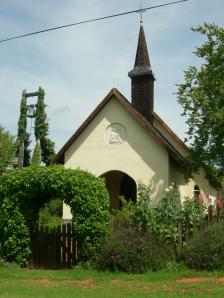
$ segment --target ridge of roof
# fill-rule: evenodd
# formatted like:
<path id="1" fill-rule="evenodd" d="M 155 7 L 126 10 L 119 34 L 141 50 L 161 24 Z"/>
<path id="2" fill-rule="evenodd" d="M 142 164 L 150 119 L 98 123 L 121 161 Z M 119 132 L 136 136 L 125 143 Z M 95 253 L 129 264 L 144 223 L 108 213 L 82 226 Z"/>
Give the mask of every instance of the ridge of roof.
<path id="1" fill-rule="evenodd" d="M 142 116 L 130 103 L 116 88 L 112 88 L 110 91 L 89 116 L 81 125 L 58 152 L 51 162 L 52 163 L 56 163 L 60 161 L 63 157 L 65 152 L 70 146 L 78 137 L 82 132 L 110 100 L 112 97 L 116 97 L 116 98 L 134 117 L 149 133 L 155 139 L 168 150 L 175 159 L 179 161 L 183 159 L 183 157 L 171 143 L 156 129 L 147 121 L 147 119 Z M 160 119 L 156 113 L 155 116 Z"/>

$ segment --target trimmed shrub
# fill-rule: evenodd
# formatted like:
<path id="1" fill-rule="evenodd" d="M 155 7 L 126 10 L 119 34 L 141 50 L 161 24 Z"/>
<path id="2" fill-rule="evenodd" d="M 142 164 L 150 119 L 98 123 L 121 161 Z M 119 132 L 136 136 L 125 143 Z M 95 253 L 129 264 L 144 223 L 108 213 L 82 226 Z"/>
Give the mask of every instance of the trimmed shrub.
<path id="1" fill-rule="evenodd" d="M 224 241 L 223 232 L 224 226 L 222 222 L 217 224 L 209 225 L 202 229 L 195 232 L 193 236 L 189 241 L 186 248 L 185 253 L 185 259 L 186 265 L 190 268 L 198 270 L 208 270 L 210 271 L 224 269 Z"/>
<path id="2" fill-rule="evenodd" d="M 129 227 L 113 232 L 108 238 L 103 248 L 101 253 L 98 257 L 96 261 L 96 267 L 101 270 L 118 271 L 134 273 L 142 273 L 150 270 L 155 271 L 163 269 L 167 267 L 168 263 L 174 260 L 174 252 L 171 246 L 166 243 L 163 238 L 156 237 L 151 234 L 142 232 L 133 228 Z"/>

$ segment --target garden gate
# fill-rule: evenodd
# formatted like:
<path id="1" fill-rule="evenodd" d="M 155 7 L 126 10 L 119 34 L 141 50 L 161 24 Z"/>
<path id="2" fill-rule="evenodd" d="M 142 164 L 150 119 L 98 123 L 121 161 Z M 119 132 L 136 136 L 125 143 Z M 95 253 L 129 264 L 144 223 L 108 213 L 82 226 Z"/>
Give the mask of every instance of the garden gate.
<path id="1" fill-rule="evenodd" d="M 77 262 L 78 253 L 77 252 L 77 242 L 74 238 L 70 222 L 69 224 L 64 224 L 56 228 L 50 229 L 46 226 L 40 225 L 35 226 L 32 232 L 31 239 L 31 245 L 32 253 L 29 259 L 28 267 L 31 268 L 57 269 L 62 268 L 70 268 L 74 266 Z"/>

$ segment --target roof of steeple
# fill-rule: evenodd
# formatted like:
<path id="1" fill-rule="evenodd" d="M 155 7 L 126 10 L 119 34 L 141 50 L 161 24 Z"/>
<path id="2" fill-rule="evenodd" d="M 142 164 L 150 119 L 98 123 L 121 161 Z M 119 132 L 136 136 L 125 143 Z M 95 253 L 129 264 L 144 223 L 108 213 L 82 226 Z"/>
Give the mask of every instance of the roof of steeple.
<path id="1" fill-rule="evenodd" d="M 154 76 L 152 71 L 149 57 L 148 52 L 146 41 L 145 37 L 144 30 L 142 23 L 141 23 L 140 27 L 139 34 L 137 49 L 134 67 L 134 69 L 128 73 L 129 77 L 139 76 L 142 75 L 146 75 L 150 74 Z"/>
<path id="2" fill-rule="evenodd" d="M 146 42 L 145 37 L 143 26 L 141 23 L 140 28 L 138 41 L 137 52 L 136 51 L 135 65 L 133 66 L 150 66 L 150 62 L 148 54 L 147 46 Z"/>

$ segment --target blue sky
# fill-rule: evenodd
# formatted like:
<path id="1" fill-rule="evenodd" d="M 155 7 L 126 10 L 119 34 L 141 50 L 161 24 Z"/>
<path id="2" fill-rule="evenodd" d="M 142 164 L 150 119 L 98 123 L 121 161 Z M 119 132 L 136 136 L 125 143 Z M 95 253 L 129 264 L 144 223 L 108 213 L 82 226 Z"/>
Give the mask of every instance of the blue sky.
<path id="1" fill-rule="evenodd" d="M 77 26 L 16 40 L 0 44 L 0 123 L 16 135 L 21 95 L 23 88 L 29 92 L 36 91 L 40 85 L 46 91 L 46 101 L 50 127 L 50 136 L 56 143 L 57 151 L 61 147 L 112 88 L 115 87 L 130 101 L 130 80 L 126 74 L 133 68 L 136 50 L 139 27 L 139 14 L 125 16 L 94 23 Z M 213 22 L 224 27 L 224 0 L 191 0 L 172 6 L 152 10 L 144 13 L 144 28 L 148 46 L 152 68 L 157 79 L 155 83 L 155 110 L 170 127 L 182 138 L 187 128 L 181 115 L 181 108 L 178 104 L 175 93 L 177 89 L 175 84 L 183 82 L 183 71 L 190 65 L 200 65 L 201 61 L 191 52 L 204 41 L 200 34 L 191 32 L 190 28 L 206 22 Z M 73 0 L 42 0 L 38 1 L 30 0 L 0 0 L 0 39 L 16 35 L 83 20 L 139 8 L 139 1 L 133 0 L 93 0 L 89 1 Z M 164 0 L 142 0 L 142 7 L 168 2 Z"/>

